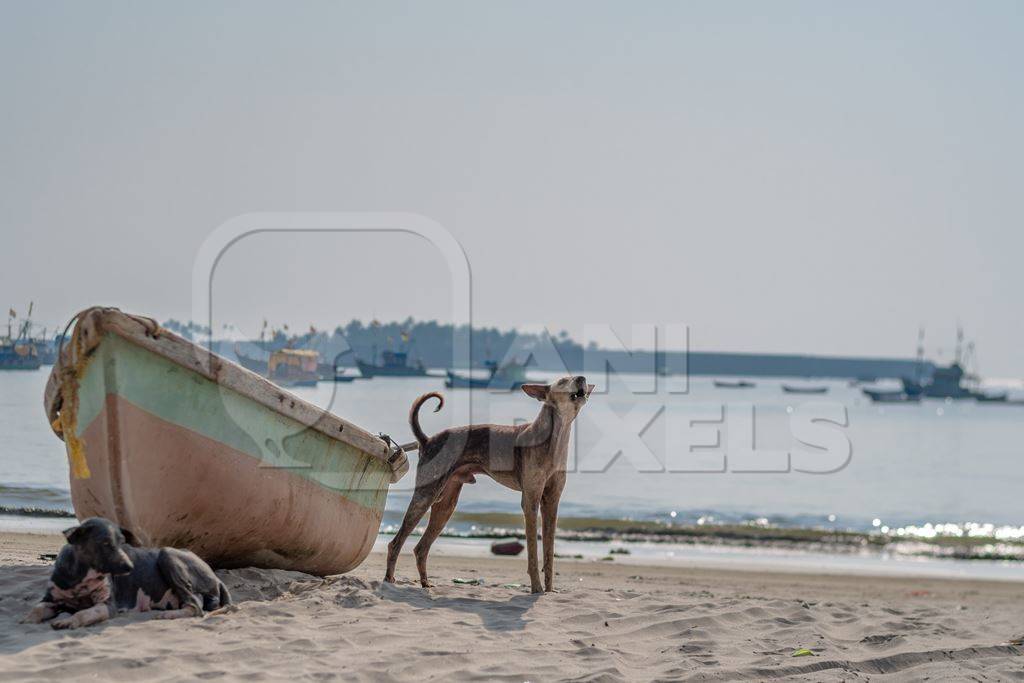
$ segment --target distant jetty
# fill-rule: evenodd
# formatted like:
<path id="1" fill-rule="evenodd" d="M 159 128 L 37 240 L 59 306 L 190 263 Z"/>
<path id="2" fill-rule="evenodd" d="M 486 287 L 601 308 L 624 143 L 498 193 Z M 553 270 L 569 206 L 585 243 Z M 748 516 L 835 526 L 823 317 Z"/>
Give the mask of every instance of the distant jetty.
<path id="1" fill-rule="evenodd" d="M 868 382 L 880 379 L 913 376 L 920 371 L 930 376 L 935 366 L 929 361 L 920 366 L 915 359 L 881 358 L 866 358 L 831 356 L 710 352 L 634 352 L 588 349 L 584 355 L 564 357 L 569 371 L 602 372 L 610 367 L 616 372 L 649 373 L 653 367 L 662 375 L 765 377 L 832 378 Z"/>
<path id="2" fill-rule="evenodd" d="M 936 365 L 924 359 L 693 351 L 635 351 L 587 348 L 563 333 L 556 336 L 490 328 L 474 328 L 471 337 L 472 369 L 480 368 L 483 359 L 495 359 L 500 362 L 519 358 L 533 370 L 543 372 L 582 372 L 601 375 L 607 371 L 623 373 L 752 378 L 757 377 L 820 378 L 848 379 L 866 383 L 882 379 L 900 379 L 906 377 L 931 377 Z M 315 349 L 325 358 L 338 358 L 338 367 L 356 367 L 356 359 L 376 359 L 382 339 L 414 338 L 416 342 L 416 364 L 422 368 L 468 370 L 462 359 L 454 359 L 453 339 L 469 334 L 468 329 L 444 324 L 407 320 L 400 323 L 376 323 L 370 326 L 354 321 L 331 332 L 316 330 L 289 337 L 277 330 L 270 339 L 250 342 L 265 347 L 266 352 L 283 347 Z M 168 320 L 164 325 L 189 339 L 198 326 Z M 214 348 L 232 356 L 236 341 L 214 341 Z"/>

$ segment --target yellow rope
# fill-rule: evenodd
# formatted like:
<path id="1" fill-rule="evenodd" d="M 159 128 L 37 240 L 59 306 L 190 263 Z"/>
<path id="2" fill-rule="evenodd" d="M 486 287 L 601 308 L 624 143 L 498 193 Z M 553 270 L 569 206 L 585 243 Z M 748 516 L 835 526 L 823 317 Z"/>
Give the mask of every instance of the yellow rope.
<path id="1" fill-rule="evenodd" d="M 79 381 L 83 374 L 89 357 L 82 338 L 83 316 L 99 309 L 87 309 L 78 313 L 71 321 L 68 326 L 74 325 L 67 355 L 68 362 L 64 363 L 65 357 L 62 349 L 57 362 L 60 364 L 60 408 L 56 419 L 50 424 L 55 432 L 65 441 L 72 477 L 76 479 L 89 479 L 91 475 L 86 458 L 84 442 L 78 437 Z M 145 327 L 146 334 L 154 338 L 160 337 L 161 329 L 156 320 L 140 316 L 129 316 Z"/>
<path id="2" fill-rule="evenodd" d="M 69 363 L 61 365 L 61 383 L 60 387 L 61 401 L 61 408 L 54 428 L 62 433 L 66 445 L 72 477 L 76 479 L 89 479 L 91 475 L 85 455 L 84 442 L 78 437 L 77 426 L 79 399 L 79 379 L 84 371 L 87 359 L 82 342 L 80 330 L 82 322 L 80 318 L 75 325 L 70 342 Z"/>

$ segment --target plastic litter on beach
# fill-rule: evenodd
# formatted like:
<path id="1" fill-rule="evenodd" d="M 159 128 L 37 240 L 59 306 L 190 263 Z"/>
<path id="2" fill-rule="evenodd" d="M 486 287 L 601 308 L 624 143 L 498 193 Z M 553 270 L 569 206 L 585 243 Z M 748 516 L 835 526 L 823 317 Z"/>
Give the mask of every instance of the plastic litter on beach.
<path id="1" fill-rule="evenodd" d="M 463 585 L 484 585 L 485 581 L 482 577 L 470 578 L 454 577 L 452 580 L 453 583 Z"/>
<path id="2" fill-rule="evenodd" d="M 791 656 L 793 657 L 812 656 L 816 656 L 811 650 L 804 648 L 798 648 L 793 652 Z"/>
<path id="3" fill-rule="evenodd" d="M 523 584 L 517 583 L 508 583 L 500 585 L 503 588 L 512 589 L 516 589 L 524 587 L 523 586 Z"/>

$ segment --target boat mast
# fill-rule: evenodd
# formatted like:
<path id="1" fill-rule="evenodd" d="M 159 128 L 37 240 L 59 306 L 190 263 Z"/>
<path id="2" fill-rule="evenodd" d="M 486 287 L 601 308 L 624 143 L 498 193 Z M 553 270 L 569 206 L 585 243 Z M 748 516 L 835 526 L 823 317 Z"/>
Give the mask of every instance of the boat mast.
<path id="1" fill-rule="evenodd" d="M 962 325 L 958 322 L 957 327 L 957 338 L 955 350 L 954 364 L 961 365 L 962 360 L 963 342 L 964 337 Z"/>
<path id="2" fill-rule="evenodd" d="M 374 365 L 378 363 L 378 342 L 379 340 L 381 323 L 374 317 L 371 322 L 371 327 L 373 331 L 372 357 L 371 364 Z"/>
<path id="3" fill-rule="evenodd" d="M 34 302 L 30 301 L 27 315 L 23 322 L 20 330 L 19 331 L 19 340 L 28 338 L 30 334 L 31 322 L 31 318 L 34 306 Z"/>
<path id="4" fill-rule="evenodd" d="M 925 329 L 923 325 L 919 326 L 917 349 L 916 350 L 916 365 L 915 369 L 916 375 L 915 379 L 919 384 L 922 380 L 924 357 L 924 345 Z"/>

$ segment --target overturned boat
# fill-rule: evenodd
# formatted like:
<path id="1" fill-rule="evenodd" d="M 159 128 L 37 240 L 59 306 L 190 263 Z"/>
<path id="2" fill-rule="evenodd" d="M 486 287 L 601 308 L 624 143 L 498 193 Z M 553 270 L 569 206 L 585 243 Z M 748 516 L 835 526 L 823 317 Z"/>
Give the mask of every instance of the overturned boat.
<path id="1" fill-rule="evenodd" d="M 404 452 L 382 439 L 281 389 L 267 380 L 160 327 L 155 321 L 109 308 L 93 308 L 80 313 L 52 371 L 45 392 L 45 408 L 55 433 L 64 440 L 70 463 L 72 499 L 77 517 L 104 516 L 132 532 L 145 545 L 188 547 L 216 567 L 255 566 L 296 570 L 321 575 L 340 573 L 354 568 L 369 554 L 377 535 L 389 486 L 409 469 Z"/>

